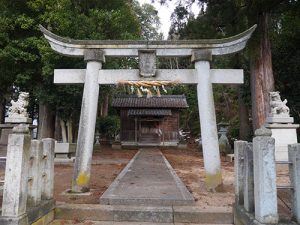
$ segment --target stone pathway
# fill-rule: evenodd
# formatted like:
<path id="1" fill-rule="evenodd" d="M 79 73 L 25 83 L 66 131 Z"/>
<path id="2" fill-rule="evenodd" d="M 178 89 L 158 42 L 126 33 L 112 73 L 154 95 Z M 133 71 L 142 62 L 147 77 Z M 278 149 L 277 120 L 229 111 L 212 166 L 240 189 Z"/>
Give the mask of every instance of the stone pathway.
<path id="1" fill-rule="evenodd" d="M 184 223 L 160 223 L 142 222 L 123 222 L 105 221 L 87 221 L 83 222 L 63 220 L 54 220 L 50 225 L 90 225 L 216 225 L 214 224 L 206 224 Z M 220 225 L 231 225 L 229 224 L 217 224 Z"/>
<path id="2" fill-rule="evenodd" d="M 182 205 L 191 205 L 194 203 L 194 199 L 190 192 L 187 189 L 159 149 L 141 149 L 118 176 L 115 180 L 100 198 L 100 204 L 109 205 L 157 205 L 161 206 Z"/>

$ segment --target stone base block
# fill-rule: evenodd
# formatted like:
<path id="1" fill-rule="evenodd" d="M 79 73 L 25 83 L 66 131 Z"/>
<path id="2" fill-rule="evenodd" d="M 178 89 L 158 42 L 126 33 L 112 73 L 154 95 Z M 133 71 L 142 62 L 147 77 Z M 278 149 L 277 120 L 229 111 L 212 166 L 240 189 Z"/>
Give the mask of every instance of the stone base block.
<path id="1" fill-rule="evenodd" d="M 85 204 L 62 204 L 57 206 L 55 219 L 65 220 L 66 219 L 76 221 L 82 221 L 86 220 L 95 221 L 114 221 L 110 224 L 134 225 L 144 224 L 144 223 L 149 225 L 170 223 L 171 224 L 219 224 L 226 225 L 224 224 L 233 225 L 233 216 L 231 208 L 215 207 L 208 209 L 204 209 L 200 207 L 188 206 L 175 207 L 169 206 L 127 206 L 121 205 L 115 206 L 107 205 Z"/>
<path id="2" fill-rule="evenodd" d="M 250 225 L 248 224 L 255 225 L 271 225 L 269 224 L 261 223 L 255 219 L 254 214 L 250 213 L 245 210 L 243 206 L 235 204 L 233 205 L 234 223 L 236 225 Z M 296 225 L 298 224 L 292 221 L 281 221 L 278 223 L 272 224 L 275 225 Z"/>
<path id="3" fill-rule="evenodd" d="M 31 118 L 23 117 L 6 117 L 5 119 L 5 123 L 18 123 L 16 124 L 23 123 L 30 124 L 32 123 L 32 119 Z"/>
<path id="4" fill-rule="evenodd" d="M 0 216 L 0 224 L 3 225 L 28 225 L 28 219 L 27 214 L 25 214 L 23 215 L 18 217 L 14 217 Z"/>
<path id="5" fill-rule="evenodd" d="M 294 122 L 294 118 L 292 117 L 267 117 L 266 120 L 267 123 L 284 123 L 282 124 L 292 123 Z"/>
<path id="6" fill-rule="evenodd" d="M 67 158 L 69 157 L 65 158 L 55 158 L 54 160 L 55 164 L 68 164 L 76 162 L 75 161 L 75 157 Z"/>
<path id="7" fill-rule="evenodd" d="M 234 154 L 227 154 L 225 158 L 225 161 L 229 162 L 233 162 L 234 158 Z"/>
<path id="8" fill-rule="evenodd" d="M 288 161 L 288 145 L 297 143 L 297 136 L 296 129 L 300 126 L 297 124 L 266 124 L 266 128 L 270 129 L 272 132 L 272 137 L 275 138 L 275 160 L 278 161 Z"/>
<path id="9" fill-rule="evenodd" d="M 65 143 L 55 142 L 55 157 L 57 158 L 61 158 L 66 159 L 71 157 L 76 151 L 76 143 Z"/>
<path id="10" fill-rule="evenodd" d="M 32 207 L 28 206 L 27 214 L 28 216 L 28 220 L 29 224 L 31 224 L 48 214 L 52 211 L 54 210 L 55 206 L 55 201 L 53 200 L 43 200 L 39 205 L 35 206 Z"/>
<path id="11" fill-rule="evenodd" d="M 230 208 L 217 207 L 213 207 L 209 209 L 205 209 L 191 206 L 173 206 L 174 214 L 174 221 L 178 223 L 182 223 L 211 224 L 232 224 L 233 220 L 232 209 Z"/>
<path id="12" fill-rule="evenodd" d="M 32 225 L 49 225 L 51 222 L 51 225 L 53 220 L 54 222 L 54 210 L 51 210 L 49 213 L 38 219 L 38 220 L 31 224 Z"/>
<path id="13" fill-rule="evenodd" d="M 12 134 L 12 129 L 19 124 L 11 123 L 6 123 L 4 124 L 0 124 L 0 135 L 1 133 L 0 144 L 1 148 L 5 147 L 5 151 L 6 149 L 6 147 L 8 143 L 8 138 L 9 134 Z M 38 126 L 34 125 L 30 125 L 29 123 L 29 127 L 31 134 L 32 132 L 32 130 Z"/>
<path id="14" fill-rule="evenodd" d="M 118 150 L 122 149 L 122 147 L 120 142 L 113 142 L 112 145 L 112 149 L 114 149 Z"/>

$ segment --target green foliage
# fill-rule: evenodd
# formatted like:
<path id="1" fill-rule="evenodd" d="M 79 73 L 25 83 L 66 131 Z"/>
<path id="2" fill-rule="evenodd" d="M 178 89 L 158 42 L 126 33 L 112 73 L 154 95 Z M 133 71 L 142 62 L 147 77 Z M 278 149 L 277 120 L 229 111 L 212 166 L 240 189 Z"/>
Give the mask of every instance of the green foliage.
<path id="1" fill-rule="evenodd" d="M 194 85 L 178 85 L 171 88 L 170 93 L 171 94 L 177 95 L 184 94 L 187 100 L 188 106 L 189 104 L 189 108 L 181 110 L 180 115 L 180 128 L 181 128 L 185 130 L 189 130 L 193 136 L 197 136 L 198 137 L 200 130 L 199 115 L 198 106 L 197 93 L 196 86 Z"/>
<path id="2" fill-rule="evenodd" d="M 280 91 L 284 97 L 288 99 L 291 110 L 297 121 L 300 121 L 299 114 L 300 110 L 299 105 L 299 87 L 300 83 L 299 68 L 299 54 L 298 47 L 300 43 L 299 38 L 300 23 L 299 18 L 300 12 L 299 1 L 295 0 L 289 1 L 251 0 L 229 0 L 225 1 L 221 0 L 183 0 L 178 4 L 172 16 L 171 38 L 175 36 L 180 39 L 192 39 L 221 38 L 228 37 L 243 31 L 247 28 L 260 21 L 262 15 L 270 14 L 273 25 L 270 30 L 271 33 L 273 66 L 276 90 Z M 264 31 L 263 30 L 260 23 L 258 28 L 251 40 L 250 47 L 243 52 L 230 57 L 215 57 L 213 62 L 212 67 L 217 68 L 244 68 L 245 82 L 239 91 L 230 87 L 215 87 L 215 100 L 217 116 L 217 121 L 224 119 L 231 124 L 232 135 L 237 135 L 236 131 L 239 125 L 238 117 L 237 98 L 238 94 L 247 105 L 251 107 L 250 88 L 250 55 L 254 59 L 256 53 L 260 48 L 260 38 Z M 189 6 L 196 1 L 203 7 L 196 19 L 190 12 Z M 230 113 L 228 113 L 228 109 L 226 101 L 230 101 Z M 169 1 L 159 1 L 167 5 Z M 223 97 L 227 95 L 227 100 Z"/>
<path id="3" fill-rule="evenodd" d="M 163 38 L 162 33 L 159 33 L 158 31 L 160 27 L 160 21 L 158 15 L 158 13 L 154 7 L 150 4 L 146 4 L 140 5 L 138 1 L 133 1 L 134 10 L 141 25 L 142 37 L 147 40 L 159 40 Z"/>
<path id="4" fill-rule="evenodd" d="M 117 116 L 105 116 L 107 117 L 102 117 L 98 118 L 96 126 L 96 128 L 99 132 L 101 136 L 109 139 L 115 137 L 118 133 L 120 130 L 120 118 Z"/>
<path id="5" fill-rule="evenodd" d="M 58 1 L 54 0 L 33 0 L 23 1 L 19 0 L 15 1 L 1 0 L 0 23 L 0 96 L 9 92 L 13 86 L 21 90 L 29 91 L 31 98 L 47 104 L 63 118 L 72 117 L 79 114 L 82 91 L 82 87 L 76 86 L 58 86 L 53 84 L 53 73 L 54 69 L 82 68 L 86 67 L 82 59 L 76 59 L 60 56 L 51 49 L 48 43 L 44 38 L 38 28 L 38 24 L 42 24 L 46 28 L 59 35 L 69 37 L 76 39 L 136 39 L 140 37 L 141 32 L 139 20 L 137 19 L 130 1 L 124 0 L 97 1 L 93 0 L 85 1 L 62 0 Z M 104 66 L 107 68 L 113 68 L 117 67 L 112 59 Z"/>
<path id="6" fill-rule="evenodd" d="M 284 13 L 282 13 L 279 17 L 273 18 L 273 31 L 271 34 L 271 38 L 273 46 L 272 57 L 273 55 L 273 62 L 274 74 L 276 83 L 276 90 L 279 90 L 283 99 L 286 98 L 288 101 L 287 105 L 290 107 L 291 113 L 294 118 L 296 123 L 300 123 L 300 67 L 299 63 L 300 59 L 300 48 L 299 50 L 300 42 L 300 2 L 296 3 L 289 10 Z"/>

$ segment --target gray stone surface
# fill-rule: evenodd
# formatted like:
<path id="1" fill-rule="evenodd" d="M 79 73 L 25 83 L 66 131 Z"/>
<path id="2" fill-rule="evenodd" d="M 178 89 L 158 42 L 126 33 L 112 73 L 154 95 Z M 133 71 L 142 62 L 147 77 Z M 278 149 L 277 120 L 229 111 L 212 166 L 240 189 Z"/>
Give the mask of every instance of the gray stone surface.
<path id="1" fill-rule="evenodd" d="M 55 140 L 50 138 L 44 138 L 46 139 L 42 139 L 43 145 L 43 161 L 41 167 L 43 171 L 42 192 L 42 197 L 41 195 L 42 200 L 50 200 L 53 198 L 54 184 L 54 152 Z"/>
<path id="2" fill-rule="evenodd" d="M 294 122 L 294 118 L 292 117 L 267 117 L 266 120 L 267 123 L 292 123 Z"/>
<path id="3" fill-rule="evenodd" d="M 248 142 L 244 141 L 235 141 L 234 144 L 234 159 L 235 181 L 235 200 L 237 204 L 243 205 L 244 201 L 244 176 L 244 158 L 245 152 L 247 148 Z"/>
<path id="4" fill-rule="evenodd" d="M 87 221 L 95 225 L 212 225 L 214 224 L 210 224 L 196 223 L 198 224 L 192 223 L 162 223 L 144 222 L 128 222 L 124 221 L 120 222 L 112 221 Z M 65 220 L 55 220 L 49 225 L 62 225 L 60 224 L 69 225 L 74 225 L 72 224 L 81 225 L 86 225 L 87 222 L 86 221 L 82 222 L 77 222 Z M 234 225 L 232 224 L 227 224 L 224 223 L 220 224 L 217 225 Z"/>
<path id="5" fill-rule="evenodd" d="M 193 49 L 210 49 L 213 55 L 223 55 L 233 53 L 241 50 L 245 47 L 248 40 L 256 28 L 256 24 L 249 29 L 239 34 L 225 39 L 197 40 L 175 40 L 159 41 L 137 40 L 74 40 L 57 36 L 40 25 L 40 29 L 44 34 L 45 37 L 49 42 L 53 50 L 67 56 L 83 56 L 86 49 L 94 48 L 105 49 L 105 56 L 138 56 L 138 49 L 157 49 L 157 56 L 180 56 L 191 55 Z"/>
<path id="6" fill-rule="evenodd" d="M 98 79 L 98 75 L 99 71 L 102 67 L 102 63 L 96 60 L 94 61 L 87 61 L 87 67 L 86 71 L 84 87 L 82 101 L 82 107 L 81 109 L 79 126 L 77 147 L 76 150 L 76 157 L 73 175 L 72 184 L 72 192 L 86 192 L 89 190 L 89 186 L 91 167 L 91 162 L 93 149 L 95 129 L 99 90 Z"/>
<path id="7" fill-rule="evenodd" d="M 19 124 L 8 123 L 4 123 L 6 124 L 0 124 L 0 132 L 1 136 L 0 141 L 0 148 L 2 147 L 5 152 L 5 156 L 6 154 L 6 149 L 8 142 L 8 138 L 9 134 L 12 134 L 12 129 Z M 38 126 L 29 124 L 29 128 L 32 135 L 32 130 Z M 2 150 L 1 148 L 0 151 Z"/>
<path id="8" fill-rule="evenodd" d="M 261 223 L 255 219 L 255 218 L 253 214 L 246 211 L 243 206 L 235 204 L 233 206 L 234 221 L 234 225 L 271 225 L 268 223 Z M 293 221 L 281 221 L 278 223 L 275 224 L 277 225 L 299 225 L 299 224 Z"/>
<path id="9" fill-rule="evenodd" d="M 86 51 L 85 49 L 84 56 L 84 60 L 88 62 L 88 61 L 92 61 L 105 62 L 105 56 L 104 51 L 103 51 L 99 49 L 87 49 Z"/>
<path id="10" fill-rule="evenodd" d="M 210 65 L 209 61 L 195 61 L 195 69 L 197 76 L 198 80 L 197 89 L 197 96 L 199 112 L 200 123 L 201 131 L 202 147 L 204 164 L 205 172 L 205 182 L 207 189 L 215 191 L 222 183 L 221 166 L 220 154 L 219 147 L 217 130 L 215 108 L 214 101 L 213 92 L 210 74 Z"/>
<path id="11" fill-rule="evenodd" d="M 279 124 L 266 124 L 265 126 L 272 131 L 272 137 L 275 138 L 275 160 L 278 161 L 288 161 L 288 145 L 291 144 L 296 144 L 297 142 L 297 128 L 299 128 L 299 124 L 281 124 L 277 123 Z"/>
<path id="12" fill-rule="evenodd" d="M 294 189 L 292 193 L 292 206 L 293 216 L 299 224 L 300 222 L 300 144 L 289 145 L 288 153 L 289 155 L 289 161 L 293 164 L 289 164 L 289 171 L 291 183 L 294 188 Z"/>
<path id="13" fill-rule="evenodd" d="M 194 203 L 193 196 L 188 191 L 180 179 L 176 174 L 168 162 L 159 150 L 155 149 L 142 149 L 134 157 L 100 198 L 100 204 L 115 205 L 158 205 L 162 206 L 173 205 L 185 205 Z"/>
<path id="14" fill-rule="evenodd" d="M 23 216 L 26 212 L 27 195 L 28 185 L 28 165 L 30 154 L 30 138 L 28 126 L 24 125 L 18 125 L 17 129 L 13 128 L 13 132 L 18 132 L 9 135 L 7 151 L 7 156 L 5 172 L 5 179 L 3 195 L 2 210 L 2 216 L 6 217 L 10 217 L 13 219 L 17 219 Z"/>
<path id="15" fill-rule="evenodd" d="M 143 77 L 151 77 L 155 76 L 156 68 L 156 51 L 154 50 L 139 50 L 139 68 L 140 76 Z"/>
<path id="16" fill-rule="evenodd" d="M 207 49 L 203 49 L 201 50 L 197 50 L 193 51 L 192 57 L 191 61 L 193 62 L 202 61 L 207 61 L 211 62 L 212 60 L 212 54 L 211 50 Z"/>
<path id="17" fill-rule="evenodd" d="M 214 207 L 210 209 L 205 209 L 196 207 L 186 206 L 175 206 L 173 207 L 174 213 L 174 222 L 189 223 L 195 223 L 218 224 L 222 223 L 227 224 L 232 224 L 233 220 L 232 209 L 230 208 Z"/>
<path id="18" fill-rule="evenodd" d="M 28 190 L 28 194 L 27 205 L 30 206 L 35 206 L 39 204 L 41 200 L 41 196 L 42 176 L 42 172 L 41 174 L 42 169 L 43 151 L 43 146 L 41 141 L 39 140 L 32 140 L 31 143 L 30 157 L 29 168 L 29 173 Z"/>
<path id="19" fill-rule="evenodd" d="M 173 222 L 173 215 L 172 208 L 170 207 L 162 207 L 158 208 L 156 207 L 149 207 L 149 206 L 142 208 L 139 206 L 131 206 L 130 208 L 127 206 L 115 206 L 113 212 L 113 220 L 116 221 L 132 221 L 139 222 L 137 221 L 149 222 L 166 223 Z"/>
<path id="20" fill-rule="evenodd" d="M 149 80 L 156 80 L 160 81 L 171 80 L 178 80 L 182 84 L 198 84 L 198 78 L 196 73 L 194 69 L 156 69 L 156 74 L 155 78 L 149 78 Z M 145 80 L 145 78 L 139 76 L 139 70 L 135 69 L 121 70 L 116 69 L 114 70 L 107 69 L 103 70 L 99 70 L 98 83 L 103 85 L 114 84 L 121 80 L 134 81 L 138 81 Z M 216 84 L 242 84 L 244 79 L 243 70 L 239 69 L 210 69 L 210 79 L 211 83 Z M 83 84 L 85 80 L 86 69 L 54 69 L 54 83 L 59 84 Z"/>
<path id="21" fill-rule="evenodd" d="M 31 118 L 21 117 L 17 117 L 9 118 L 11 117 L 6 117 L 5 119 L 5 123 L 23 123 L 30 124 L 32 123 L 32 119 Z"/>
<path id="22" fill-rule="evenodd" d="M 244 166 L 245 164 L 244 173 L 244 194 L 243 192 L 244 198 L 244 206 L 247 212 L 254 212 L 254 181 L 253 162 L 253 148 L 252 143 L 248 143 L 245 149 L 244 156 Z"/>
<path id="23" fill-rule="evenodd" d="M 256 130 L 255 131 L 255 136 L 265 136 L 270 137 L 272 135 L 272 131 L 271 130 L 266 128 L 267 127 L 262 126 L 262 127 Z"/>
<path id="24" fill-rule="evenodd" d="M 256 136 L 253 140 L 253 149 L 254 171 L 254 185 L 255 207 L 255 219 L 262 223 L 276 224 L 278 221 L 277 194 L 276 179 L 275 154 L 275 139 L 269 136 L 269 132 L 266 128 L 255 131 Z"/>
<path id="25" fill-rule="evenodd" d="M 147 222 L 151 224 L 159 224 L 163 223 L 180 224 L 185 225 L 190 223 L 203 224 L 233 224 L 233 216 L 231 208 L 216 207 L 205 209 L 195 206 L 128 206 L 130 205 L 122 206 L 86 204 L 59 204 L 56 209 L 56 219 L 63 220 L 84 221 L 88 220 L 97 221 L 104 221 L 109 224 L 113 223 L 122 224 L 143 224 Z"/>
<path id="26" fill-rule="evenodd" d="M 19 216 L 15 217 L 5 216 L 1 216 L 0 219 L 0 224 L 3 225 L 28 225 L 28 218 L 26 213 L 24 214 L 23 214 Z"/>
<path id="27" fill-rule="evenodd" d="M 28 208 L 27 213 L 28 220 L 29 224 L 31 224 L 39 219 L 44 216 L 51 212 L 55 207 L 55 201 L 53 200 L 42 200 L 39 205 L 32 207 Z"/>
<path id="28" fill-rule="evenodd" d="M 71 158 L 72 154 L 75 154 L 76 150 L 76 143 L 64 143 L 55 141 L 55 158 L 66 159 L 67 159 Z"/>

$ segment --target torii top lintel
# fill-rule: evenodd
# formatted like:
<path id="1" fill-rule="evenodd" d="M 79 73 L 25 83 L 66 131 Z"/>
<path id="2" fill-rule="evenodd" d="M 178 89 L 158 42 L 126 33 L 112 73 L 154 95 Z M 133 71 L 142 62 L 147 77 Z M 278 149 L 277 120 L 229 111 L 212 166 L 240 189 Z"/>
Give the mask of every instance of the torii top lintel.
<path id="1" fill-rule="evenodd" d="M 237 52 L 243 49 L 256 28 L 256 24 L 249 29 L 237 35 L 231 37 L 220 39 L 183 40 L 166 40 L 160 41 L 138 40 L 75 40 L 58 36 L 49 31 L 40 25 L 40 29 L 43 33 L 45 37 L 49 42 L 53 50 L 63 55 L 69 56 L 82 57 L 84 56 L 84 52 L 89 49 L 99 49 L 103 50 L 105 56 L 121 57 L 128 56 L 138 56 L 138 51 L 148 49 L 156 50 L 156 56 L 190 56 L 194 50 L 201 49 L 206 49 L 211 51 L 212 55 L 223 55 Z"/>

